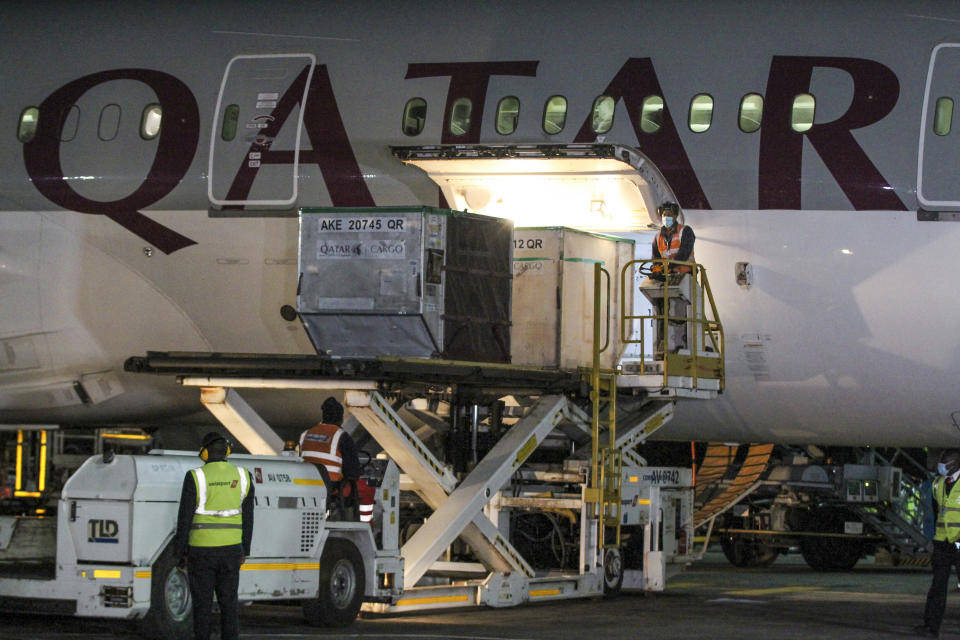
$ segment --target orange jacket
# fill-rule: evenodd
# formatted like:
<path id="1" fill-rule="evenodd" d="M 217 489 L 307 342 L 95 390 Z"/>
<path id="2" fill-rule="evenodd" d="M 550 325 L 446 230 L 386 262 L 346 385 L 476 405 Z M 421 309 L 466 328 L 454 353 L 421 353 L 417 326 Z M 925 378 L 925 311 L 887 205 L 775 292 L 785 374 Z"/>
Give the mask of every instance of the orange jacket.
<path id="1" fill-rule="evenodd" d="M 303 432 L 300 438 L 300 455 L 305 460 L 325 467 L 331 481 L 338 482 L 343 478 L 343 459 L 339 444 L 340 439 L 345 432 L 340 426 L 320 423 L 310 429 Z"/>
<path id="2" fill-rule="evenodd" d="M 675 231 L 672 235 L 668 244 L 662 232 L 656 237 L 656 242 L 660 257 L 666 260 L 673 260 L 679 251 L 685 226 L 678 223 Z M 682 273 L 690 273 L 692 270 L 691 266 L 681 265 L 671 267 L 671 271 Z M 656 273 L 661 272 L 661 265 L 657 264 L 653 266 L 652 271 Z M 692 250 L 686 261 L 695 262 L 694 252 Z"/>

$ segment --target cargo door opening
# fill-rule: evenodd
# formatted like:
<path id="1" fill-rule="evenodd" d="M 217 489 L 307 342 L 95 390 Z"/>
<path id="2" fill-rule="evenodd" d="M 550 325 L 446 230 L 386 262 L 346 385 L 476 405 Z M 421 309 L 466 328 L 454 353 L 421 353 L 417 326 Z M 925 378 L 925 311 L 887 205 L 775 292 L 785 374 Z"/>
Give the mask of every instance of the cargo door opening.
<path id="1" fill-rule="evenodd" d="M 648 229 L 650 224 L 659 225 L 657 206 L 666 200 L 677 201 L 675 196 L 661 173 L 645 155 L 630 147 L 605 144 L 570 144 L 566 145 L 477 145 L 392 147 L 393 155 L 405 163 L 422 169 L 439 187 L 448 205 L 452 209 L 511 219 L 517 227 L 558 226 L 601 232 L 634 232 Z"/>
<path id="2" fill-rule="evenodd" d="M 572 144 L 564 145 L 468 145 L 391 148 L 395 157 L 422 170 L 436 183 L 450 208 L 514 220 L 517 231 L 514 246 L 514 323 L 511 329 L 515 363 L 543 366 L 588 366 L 586 355 L 592 351 L 592 325 L 587 310 L 593 295 L 591 262 L 599 261 L 616 274 L 629 260 L 649 258 L 649 238 L 661 222 L 656 208 L 665 201 L 678 201 L 662 173 L 644 154 L 630 147 L 611 144 Z M 621 343 L 615 329 L 612 347 L 603 366 L 613 366 L 618 359 L 651 359 L 653 350 L 652 331 L 647 331 L 642 342 Z M 636 317 L 651 314 L 651 305 L 642 295 L 612 302 L 629 308 Z M 535 292 L 550 296 L 553 288 L 563 289 L 556 317 L 541 310 L 554 307 L 550 299 L 529 298 Z M 632 341 L 641 338 L 639 320 L 627 331 Z M 545 273 L 563 280 L 548 285 L 544 278 L 529 277 Z M 591 232 L 593 237 L 562 232 L 563 228 Z M 534 335 L 556 335 L 556 342 L 534 339 Z M 548 242 L 558 256 L 547 250 L 547 236 L 558 236 Z M 570 296 L 583 298 L 580 304 L 571 305 Z M 550 226 L 554 231 L 522 231 Z M 578 249 L 571 254 L 570 240 L 574 240 Z M 529 306 L 531 318 L 520 313 Z M 571 308 L 581 311 L 571 320 Z M 597 233 L 615 236 L 604 240 Z M 630 241 L 629 248 L 616 237 Z"/>

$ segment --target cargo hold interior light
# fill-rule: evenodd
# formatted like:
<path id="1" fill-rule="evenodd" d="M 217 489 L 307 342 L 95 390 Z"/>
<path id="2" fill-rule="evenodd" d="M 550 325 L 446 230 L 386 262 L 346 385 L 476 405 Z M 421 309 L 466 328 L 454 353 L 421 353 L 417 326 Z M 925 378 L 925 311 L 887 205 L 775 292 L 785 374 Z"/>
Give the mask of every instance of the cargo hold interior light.
<path id="1" fill-rule="evenodd" d="M 398 159 L 424 170 L 440 188 L 450 208 L 512 219 L 516 226 L 562 226 L 593 231 L 634 231 L 644 229 L 652 222 L 659 223 L 655 207 L 664 200 L 676 200 L 662 176 L 647 158 L 635 150 L 615 145 L 572 145 L 465 145 L 426 147 L 394 147 L 393 152 Z"/>

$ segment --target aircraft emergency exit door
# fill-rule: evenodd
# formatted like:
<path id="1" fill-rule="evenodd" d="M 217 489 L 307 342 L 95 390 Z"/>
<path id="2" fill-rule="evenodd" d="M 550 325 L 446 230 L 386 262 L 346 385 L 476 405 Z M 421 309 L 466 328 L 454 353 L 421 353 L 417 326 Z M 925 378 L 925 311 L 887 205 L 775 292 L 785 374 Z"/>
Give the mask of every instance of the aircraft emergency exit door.
<path id="1" fill-rule="evenodd" d="M 935 47 L 931 55 L 924 98 L 921 125 L 917 183 L 917 195 L 920 206 L 930 210 L 951 210 L 960 208 L 960 186 L 956 179 L 957 168 L 960 164 L 960 99 L 960 43 L 944 43 Z"/>
<path id="2" fill-rule="evenodd" d="M 293 206 L 297 200 L 299 152 L 304 108 L 316 59 L 312 54 L 237 55 L 227 65 L 220 88 L 211 136 L 208 178 L 208 198 L 215 207 L 238 206 L 276 208 Z M 293 161 L 271 162 L 271 150 L 293 151 Z"/>

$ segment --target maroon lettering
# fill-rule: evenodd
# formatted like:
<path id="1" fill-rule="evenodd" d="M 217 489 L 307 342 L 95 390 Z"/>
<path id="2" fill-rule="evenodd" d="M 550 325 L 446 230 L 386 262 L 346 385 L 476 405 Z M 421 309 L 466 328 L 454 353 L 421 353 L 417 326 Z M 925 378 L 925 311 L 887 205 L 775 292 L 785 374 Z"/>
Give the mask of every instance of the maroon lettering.
<path id="1" fill-rule="evenodd" d="M 23 145 L 25 167 L 35 187 L 48 199 L 59 206 L 82 213 L 104 215 L 168 254 L 195 243 L 191 240 L 143 215 L 139 210 L 157 202 L 171 192 L 185 175 L 196 152 L 199 136 L 199 115 L 196 100 L 188 87 L 172 75 L 149 69 L 115 69 L 84 76 L 56 90 L 39 105 L 40 118 L 35 139 Z M 60 136 L 71 106 L 89 89 L 105 82 L 123 79 L 136 80 L 149 86 L 156 94 L 163 111 L 164 123 L 157 140 L 157 149 L 151 168 L 141 185 L 131 194 L 118 200 L 108 202 L 91 200 L 77 193 L 65 178 L 60 160 Z"/>
<path id="2" fill-rule="evenodd" d="M 374 206 L 374 200 L 364 180 L 351 146 L 337 105 L 328 73 L 325 65 L 317 65 L 314 70 L 306 100 L 303 123 L 311 143 L 312 150 L 300 150 L 300 162 L 313 162 L 319 166 L 333 206 Z M 266 140 L 275 138 L 302 97 L 309 70 L 307 65 L 284 93 L 271 113 L 273 118 L 268 127 L 258 131 Z M 246 200 L 258 172 L 259 167 L 250 167 L 245 155 L 225 200 Z M 250 148 L 250 152 L 260 152 L 262 164 L 293 164 L 295 155 L 293 150 L 278 150 L 253 142 Z"/>
<path id="3" fill-rule="evenodd" d="M 651 95 L 664 96 L 650 58 L 629 58 L 604 91 L 604 95 L 623 101 L 629 115 L 630 121 L 638 140 L 638 148 L 651 159 L 667 180 L 682 208 L 711 209 L 710 205 L 689 160 L 677 131 L 668 106 L 665 100 L 662 126 L 655 134 L 643 133 L 640 127 L 643 100 Z M 591 129 L 591 117 L 589 113 L 576 136 L 575 142 L 593 142 L 597 136 Z"/>
<path id="4" fill-rule="evenodd" d="M 885 65 L 866 59 L 834 57 L 773 56 L 767 86 L 760 145 L 758 202 L 760 209 L 801 209 L 802 163 L 803 139 L 805 135 L 853 206 L 857 210 L 906 210 L 905 205 L 853 137 L 852 130 L 876 123 L 891 112 L 899 96 L 899 83 L 895 74 Z M 851 75 L 854 85 L 854 94 L 849 108 L 841 117 L 831 122 L 815 124 L 805 134 L 794 131 L 791 126 L 792 105 L 796 95 L 809 92 L 814 67 L 828 67 L 842 70 Z"/>
<path id="5" fill-rule="evenodd" d="M 449 76 L 450 78 L 445 107 L 441 143 L 476 143 L 480 141 L 480 136 L 486 96 L 491 76 L 498 75 L 535 77 L 539 61 L 504 61 L 500 62 L 433 63 L 417 63 L 409 64 L 406 79 Z M 469 98 L 473 106 L 468 130 L 462 135 L 455 135 L 449 130 L 453 104 L 459 98 Z"/>
<path id="6" fill-rule="evenodd" d="M 505 61 L 501 62 L 433 63 L 409 63 L 406 79 L 449 76 L 450 78 L 445 107 L 441 140 L 442 144 L 460 143 L 467 144 L 476 143 L 480 141 L 485 101 L 491 75 L 502 75 L 535 77 L 539 61 Z M 462 135 L 453 135 L 450 124 L 454 103 L 459 98 L 470 98 L 472 107 L 469 129 Z M 439 206 L 444 209 L 449 207 L 441 190 L 439 194 Z"/>

